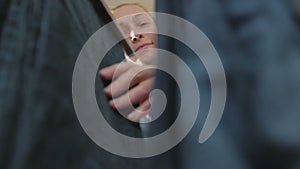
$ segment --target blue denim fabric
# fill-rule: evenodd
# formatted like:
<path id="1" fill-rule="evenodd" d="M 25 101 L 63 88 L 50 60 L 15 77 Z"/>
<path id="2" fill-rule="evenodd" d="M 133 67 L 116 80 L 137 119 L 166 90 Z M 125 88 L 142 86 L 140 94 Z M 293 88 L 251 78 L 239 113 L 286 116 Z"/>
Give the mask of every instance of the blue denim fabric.
<path id="1" fill-rule="evenodd" d="M 0 163 L 0 169 L 71 168 L 101 168 L 108 169 L 131 168 L 183 168 L 187 169 L 202 168 L 225 168 L 238 169 L 249 168 L 266 169 L 270 168 L 287 169 L 299 168 L 300 153 L 300 107 L 299 103 L 300 97 L 299 38 L 299 12 L 292 12 L 289 1 L 277 0 L 226 0 L 222 1 L 202 0 L 175 0 L 171 1 L 161 0 L 157 1 L 157 10 L 181 16 L 199 27 L 210 39 L 219 53 L 226 72 L 228 85 L 228 99 L 223 118 L 215 134 L 204 144 L 197 144 L 198 135 L 205 119 L 210 97 L 209 84 L 205 70 L 188 49 L 181 48 L 179 43 L 170 44 L 160 40 L 160 46 L 171 46 L 171 50 L 183 57 L 198 77 L 197 81 L 201 87 L 201 109 L 195 126 L 183 142 L 167 153 L 148 159 L 131 159 L 115 156 L 103 150 L 90 140 L 81 128 L 73 108 L 71 88 L 73 68 L 79 51 L 87 39 L 105 23 L 101 18 L 101 11 L 95 12 L 94 4 L 89 1 L 79 0 L 33 0 L 29 1 L 15 0 L 1 0 L 0 5 Z M 108 107 L 104 105 L 106 118 L 119 130 L 139 137 L 140 129 L 114 114 Z M 109 59 L 105 60 L 102 67 L 122 60 L 122 51 L 117 47 L 108 54 Z M 103 85 L 98 78 L 99 101 L 108 101 L 102 92 Z M 160 79 L 160 86 L 168 90 L 166 79 Z"/>
<path id="2" fill-rule="evenodd" d="M 0 22 L 1 27 L 0 52 L 0 147 L 0 168 L 4 169 L 63 168 L 106 168 L 141 168 L 139 160 L 123 158 L 110 154 L 99 147 L 85 134 L 77 119 L 72 100 L 72 75 L 75 62 L 78 55 L 85 42 L 94 32 L 104 25 L 101 15 L 102 11 L 95 11 L 94 1 L 74 0 L 33 0 L 29 1 L 15 0 L 1 1 Z M 99 95 L 98 99 L 102 104 L 106 117 L 118 128 L 132 135 L 140 135 L 140 129 L 119 116 L 109 108 L 106 97 L 103 92 L 103 85 L 98 77 L 97 84 Z M 108 55 L 106 60 L 102 63 L 102 67 L 122 60 L 123 56 L 121 48 L 117 46 Z"/>
<path id="3" fill-rule="evenodd" d="M 291 168 L 300 162 L 300 106 L 298 102 L 300 98 L 300 71 L 298 67 L 300 63 L 300 43 L 299 20 L 288 1 L 277 0 L 273 1 L 269 0 L 262 1 L 258 0 L 249 1 L 245 0 L 226 0 L 222 1 L 200 0 L 181 0 L 167 1 L 161 0 L 156 3 L 157 11 L 170 13 L 184 18 L 193 23 L 208 36 L 217 50 L 223 63 L 227 77 L 228 91 L 227 103 L 222 121 L 215 134 L 203 145 L 197 144 L 196 140 L 205 119 L 205 113 L 210 100 L 209 94 L 210 90 L 205 69 L 195 58 L 192 53 L 182 47 L 178 43 L 171 41 L 159 41 L 160 48 L 166 48 L 182 57 L 190 66 L 196 76 L 201 89 L 201 106 L 200 115 L 195 128 L 178 149 L 183 151 L 177 154 L 183 155 L 181 168 L 265 168 Z M 163 86 L 165 82 L 157 84 Z M 178 30 L 182 31 L 181 26 Z"/>

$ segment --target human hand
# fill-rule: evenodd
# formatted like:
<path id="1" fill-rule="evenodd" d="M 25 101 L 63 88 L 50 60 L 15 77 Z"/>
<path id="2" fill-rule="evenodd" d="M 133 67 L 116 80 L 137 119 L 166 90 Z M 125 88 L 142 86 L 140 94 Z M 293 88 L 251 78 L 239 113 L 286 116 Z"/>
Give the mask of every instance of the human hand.
<path id="1" fill-rule="evenodd" d="M 136 53 L 136 55 L 128 61 L 115 64 L 105 68 L 101 69 L 99 73 L 102 78 L 106 80 L 113 80 L 104 90 L 105 94 L 113 98 L 109 102 L 110 106 L 115 109 L 122 109 L 127 107 L 131 105 L 138 104 L 138 107 L 127 116 L 129 120 L 137 122 L 144 117 L 148 117 L 148 111 L 151 106 L 149 100 L 149 94 L 152 89 L 155 79 L 156 52 L 155 49 L 148 49 Z"/>

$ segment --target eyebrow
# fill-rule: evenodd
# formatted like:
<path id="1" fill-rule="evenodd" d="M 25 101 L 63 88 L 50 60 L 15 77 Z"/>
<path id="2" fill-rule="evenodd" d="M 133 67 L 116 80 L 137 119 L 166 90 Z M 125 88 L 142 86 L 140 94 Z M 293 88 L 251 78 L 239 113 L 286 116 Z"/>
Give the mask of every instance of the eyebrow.
<path id="1" fill-rule="evenodd" d="M 121 27 L 128 27 L 128 23 L 127 25 L 126 22 L 118 22 L 120 23 L 116 23 Z"/>
<path id="2" fill-rule="evenodd" d="M 122 22 L 120 23 L 119 24 L 120 29 L 124 29 L 128 29 L 128 25 L 125 23 Z M 123 31 L 124 31 L 125 30 L 123 30 Z"/>
<path id="3" fill-rule="evenodd" d="M 140 14 L 136 14 L 134 17 L 135 19 L 142 16 L 146 16 L 146 14 L 142 13 Z"/>

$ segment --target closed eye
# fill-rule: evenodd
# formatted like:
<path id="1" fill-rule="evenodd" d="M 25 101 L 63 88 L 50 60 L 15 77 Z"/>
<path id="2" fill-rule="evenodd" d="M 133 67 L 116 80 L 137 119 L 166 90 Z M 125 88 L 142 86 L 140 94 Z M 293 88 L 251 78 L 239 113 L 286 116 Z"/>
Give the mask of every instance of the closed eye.
<path id="1" fill-rule="evenodd" d="M 143 22 L 139 23 L 139 26 L 145 26 L 151 24 L 148 22 Z"/>

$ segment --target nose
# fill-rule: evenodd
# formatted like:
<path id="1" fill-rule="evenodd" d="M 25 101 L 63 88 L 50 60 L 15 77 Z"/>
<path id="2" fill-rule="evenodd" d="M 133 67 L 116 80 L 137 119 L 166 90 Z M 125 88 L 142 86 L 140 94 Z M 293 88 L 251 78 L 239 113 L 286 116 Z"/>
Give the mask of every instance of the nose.
<path id="1" fill-rule="evenodd" d="M 133 43 L 137 42 L 143 38 L 144 36 L 141 34 L 135 34 L 135 35 L 131 37 L 131 42 Z"/>

